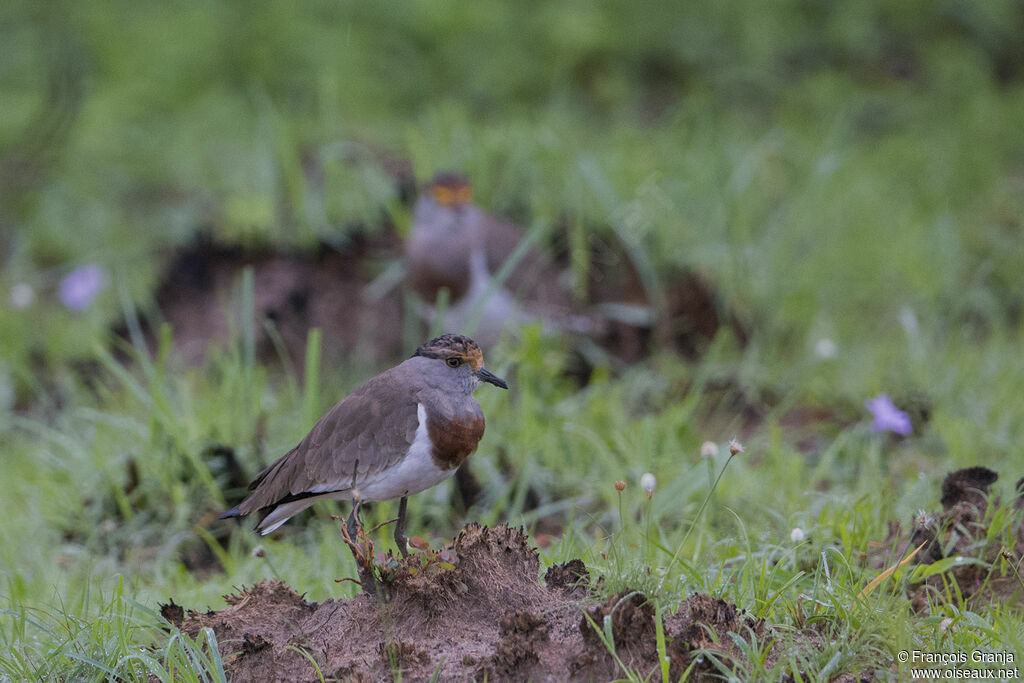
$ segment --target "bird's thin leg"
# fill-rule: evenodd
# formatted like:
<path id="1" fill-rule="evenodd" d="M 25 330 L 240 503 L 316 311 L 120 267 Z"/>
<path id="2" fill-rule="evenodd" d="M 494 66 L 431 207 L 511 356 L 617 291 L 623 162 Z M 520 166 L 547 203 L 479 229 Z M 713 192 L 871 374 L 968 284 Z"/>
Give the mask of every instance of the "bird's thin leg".
<path id="1" fill-rule="evenodd" d="M 356 487 L 359 460 L 357 459 L 353 466 L 353 473 L 350 488 L 353 506 L 352 512 L 346 522 L 346 528 L 351 538 L 355 540 L 358 530 L 363 526 L 359 517 L 359 510 L 361 503 L 361 498 Z"/>
<path id="2" fill-rule="evenodd" d="M 377 581 L 373 564 L 373 543 L 365 534 L 359 514 L 362 498 L 356 486 L 359 460 L 354 463 L 350 492 L 353 505 L 351 514 L 346 521 L 345 531 L 348 536 L 345 540 L 353 554 L 356 562 L 362 588 L 366 594 L 379 598 L 377 587 Z M 366 543 L 365 547 L 361 546 L 357 539 L 360 535 Z"/>
<path id="3" fill-rule="evenodd" d="M 408 549 L 407 551 L 408 540 L 404 532 L 405 528 L 407 505 L 407 497 L 402 497 L 400 501 L 398 514 L 394 534 L 394 539 L 403 558 L 408 557 Z"/>
<path id="4" fill-rule="evenodd" d="M 351 539 L 356 539 L 356 535 L 358 531 L 362 526 L 361 520 L 359 517 L 359 509 L 361 505 L 361 500 L 357 498 L 353 498 L 353 504 L 352 511 L 346 521 L 346 529 Z"/>

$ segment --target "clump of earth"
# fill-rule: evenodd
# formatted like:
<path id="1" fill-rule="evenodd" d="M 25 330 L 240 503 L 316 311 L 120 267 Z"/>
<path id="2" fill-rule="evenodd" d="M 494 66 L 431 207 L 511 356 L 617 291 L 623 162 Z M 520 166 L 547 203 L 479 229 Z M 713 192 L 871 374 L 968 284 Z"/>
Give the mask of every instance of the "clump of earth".
<path id="1" fill-rule="evenodd" d="M 282 581 L 266 580 L 226 597 L 227 608 L 204 613 L 164 604 L 163 617 L 194 638 L 204 627 L 214 630 L 228 676 L 235 680 L 306 681 L 320 679 L 311 658 L 326 679 L 359 680 L 423 679 L 456 680 L 606 680 L 624 677 L 623 666 L 643 677 L 660 676 L 654 604 L 640 591 L 624 591 L 606 598 L 598 593 L 581 559 L 549 567 L 541 583 L 539 556 L 522 532 L 504 525 L 492 529 L 472 523 L 439 552 L 417 552 L 404 559 L 390 557 L 380 569 L 379 600 L 365 593 L 350 599 L 310 602 Z M 878 544 L 867 563 L 877 570 L 899 563 L 927 564 L 954 557 L 974 558 L 904 587 L 908 599 L 923 614 L 944 601 L 950 581 L 967 602 L 983 600 L 1017 604 L 1024 602 L 1021 584 L 1009 563 L 1019 563 L 1024 550 L 1024 522 L 1014 521 L 1012 548 L 987 542 L 992 507 L 1002 505 L 989 491 L 999 476 L 988 468 L 974 467 L 949 473 L 942 485 L 940 510 L 917 513 L 907 529 L 892 521 L 888 540 Z M 725 600 L 695 593 L 662 615 L 670 675 L 675 680 L 687 672 L 693 680 L 713 680 L 730 671 L 742 676 L 754 673 L 736 641 L 756 642 L 765 648 L 762 666 L 771 667 L 785 655 L 782 632 Z M 791 647 L 820 648 L 822 623 L 789 627 Z M 1024 508 L 1024 479 L 1020 480 L 1012 506 Z M 870 668 L 862 674 L 870 681 L 875 674 Z"/>
<path id="2" fill-rule="evenodd" d="M 630 590 L 601 600 L 592 592 L 587 569 L 580 559 L 548 568 L 543 584 L 539 582 L 539 557 L 522 532 L 505 526 L 489 528 L 470 523 L 443 551 L 417 553 L 392 564 L 386 582 L 387 602 L 362 594 L 350 599 L 309 602 L 282 581 L 266 580 L 226 598 L 226 609 L 202 613 L 164 605 L 164 617 L 193 637 L 204 627 L 214 630 L 229 679 L 305 681 L 318 679 L 316 670 L 300 649 L 314 659 L 324 677 L 351 680 L 392 680 L 396 674 L 413 679 L 468 680 L 607 680 L 625 675 L 598 632 L 609 615 L 616 656 L 628 667 L 646 676 L 659 670 L 654 606 L 643 594 Z M 678 679 L 687 670 L 698 677 L 717 674 L 712 658 L 730 665 L 743 656 L 728 633 L 770 641 L 770 630 L 763 620 L 754 619 L 722 599 L 695 593 L 663 618 L 671 676 Z"/>
<path id="3" fill-rule="evenodd" d="M 879 545 L 870 562 L 875 568 L 882 568 L 916 551 L 911 560 L 915 564 L 930 564 L 945 560 L 950 562 L 948 570 L 932 574 L 919 583 L 909 586 L 911 601 L 917 611 L 927 613 L 953 596 L 971 603 L 990 601 L 1019 604 L 1024 603 L 1024 591 L 1017 573 L 1024 553 L 1024 519 L 1017 515 L 1007 535 L 989 533 L 994 511 L 1006 506 L 991 491 L 999 476 L 997 472 L 982 466 L 975 466 L 950 472 L 941 485 L 941 509 L 933 512 L 919 511 L 911 521 L 907 531 L 898 521 L 889 522 L 889 539 Z M 1024 508 L 1024 477 L 1016 482 L 1014 499 L 1010 505 L 1016 512 Z"/>

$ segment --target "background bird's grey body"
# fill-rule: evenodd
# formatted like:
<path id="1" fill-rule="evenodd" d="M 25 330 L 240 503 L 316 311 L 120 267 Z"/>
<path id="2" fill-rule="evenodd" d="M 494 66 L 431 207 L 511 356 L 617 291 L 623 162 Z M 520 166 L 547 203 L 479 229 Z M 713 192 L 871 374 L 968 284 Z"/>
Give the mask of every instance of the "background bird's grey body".
<path id="1" fill-rule="evenodd" d="M 493 275 L 499 271 L 526 236 L 520 228 L 492 216 L 471 202 L 445 206 L 427 191 L 420 195 L 414 208 L 412 227 L 406 246 L 406 264 L 412 286 L 428 304 L 434 303 L 440 288 L 447 287 L 451 295 L 450 305 L 444 312 L 443 327 L 469 330 L 484 345 L 495 343 L 505 328 L 513 328 L 535 320 L 554 323 L 556 327 L 569 326 L 570 303 L 561 272 L 542 251 L 532 247 L 526 250 L 500 284 L 492 284 Z M 429 304 L 423 311 L 423 317 L 434 324 L 437 312 Z"/>
<path id="2" fill-rule="evenodd" d="M 470 255 L 475 248 L 483 254 L 484 271 L 494 273 L 502 266 L 525 235 L 520 228 L 491 216 L 474 204 L 468 203 L 451 206 L 442 204 L 426 191 L 418 199 L 414 207 L 412 226 L 406 245 L 406 258 L 413 286 L 426 300 L 433 300 L 439 287 L 444 286 L 450 289 L 453 299 L 462 298 L 469 286 L 471 274 Z M 542 252 L 532 248 L 519 263 L 503 284 L 508 290 L 536 299 L 562 301 L 558 272 Z"/>
<path id="3" fill-rule="evenodd" d="M 528 238 L 521 228 L 491 215 L 470 201 L 468 181 L 460 176 L 442 173 L 437 176 L 419 197 L 414 208 L 411 230 L 406 245 L 406 268 L 411 286 L 425 301 L 420 314 L 432 325 L 467 330 L 485 345 L 496 343 L 504 332 L 538 321 L 547 329 L 567 331 L 589 335 L 598 334 L 607 326 L 602 318 L 576 312 L 568 288 L 568 274 L 537 246 L 522 244 Z M 442 287 L 450 292 L 449 305 L 442 311 L 432 307 Z M 439 186 L 450 199 L 455 191 L 459 198 L 455 201 L 441 201 L 436 192 Z M 508 266 L 499 279 L 495 275 Z"/>

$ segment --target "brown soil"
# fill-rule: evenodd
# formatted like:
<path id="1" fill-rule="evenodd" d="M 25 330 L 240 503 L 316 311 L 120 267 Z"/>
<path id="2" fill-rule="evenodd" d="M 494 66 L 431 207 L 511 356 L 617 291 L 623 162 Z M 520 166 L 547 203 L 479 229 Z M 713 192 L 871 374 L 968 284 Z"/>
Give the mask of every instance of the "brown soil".
<path id="1" fill-rule="evenodd" d="M 385 257 L 397 250 L 397 237 L 390 229 L 374 235 L 356 235 L 341 247 L 323 245 L 309 252 L 281 253 L 250 250 L 215 243 L 203 237 L 172 256 L 155 294 L 155 310 L 150 317 L 171 324 L 175 351 L 189 364 L 202 364 L 211 348 L 223 347 L 242 334 L 237 322 L 241 303 L 237 288 L 244 267 L 253 269 L 253 291 L 257 353 L 262 359 L 278 359 L 281 352 L 270 329 L 276 332 L 288 360 L 301 372 L 309 328 L 322 329 L 322 359 L 332 363 L 355 354 L 358 359 L 371 364 L 382 364 L 402 355 L 402 305 L 399 287 L 371 300 L 366 288 L 385 266 Z M 152 324 L 147 330 L 151 347 L 155 346 Z"/>
<path id="2" fill-rule="evenodd" d="M 325 364 L 352 357 L 379 366 L 399 360 L 410 349 L 401 349 L 404 315 L 401 283 L 388 287 L 370 287 L 387 267 L 402 257 L 401 239 L 389 225 L 373 233 L 354 233 L 342 245 L 322 245 L 309 251 L 281 252 L 215 242 L 202 232 L 192 243 L 164 256 L 165 265 L 150 308 L 142 317 L 149 347 L 154 350 L 160 322 L 170 323 L 175 350 L 187 364 L 202 365 L 212 348 L 223 347 L 240 336 L 238 285 L 243 268 L 252 267 L 257 352 L 263 360 L 277 360 L 283 348 L 290 362 L 301 372 L 309 328 L 322 329 L 322 357 Z M 736 315 L 726 310 L 713 280 L 707 275 L 689 271 L 672 274 L 660 282 L 662 302 L 651 302 L 635 267 L 622 248 L 595 242 L 586 295 L 588 305 L 625 304 L 639 308 L 654 307 L 658 319 L 654 327 L 609 318 L 592 340 L 619 361 L 629 365 L 649 357 L 655 343 L 691 359 L 697 359 L 722 327 L 728 327 L 742 345 L 748 334 Z M 117 324 L 115 332 L 126 339 L 129 335 L 126 322 Z M 418 319 L 411 324 L 425 328 Z"/>
<path id="3" fill-rule="evenodd" d="M 587 569 L 579 559 L 548 569 L 545 586 L 538 583 L 539 557 L 521 532 L 502 525 L 493 529 L 469 524 L 443 552 L 449 563 L 438 562 L 434 553 L 418 553 L 400 562 L 385 584 L 390 600 L 383 604 L 362 593 L 351 600 L 307 601 L 283 582 L 267 580 L 226 598 L 229 607 L 215 612 L 186 611 L 172 602 L 163 609 L 164 617 L 193 637 L 205 626 L 214 630 L 230 679 L 308 681 L 318 678 L 311 663 L 298 649 L 311 655 L 327 680 L 390 680 L 399 669 L 403 677 L 423 681 L 438 673 L 440 680 L 606 680 L 624 675 L 591 623 L 601 627 L 609 616 L 616 653 L 623 664 L 647 676 L 658 670 L 653 606 L 638 592 L 624 592 L 597 603 L 590 589 Z M 731 668 L 740 656 L 728 632 L 764 639 L 770 635 L 765 623 L 742 615 L 732 604 L 696 593 L 663 619 L 673 678 L 692 666 L 698 679 L 714 673 L 708 652 Z"/>
<path id="4" fill-rule="evenodd" d="M 980 559 L 990 566 L 967 563 L 929 577 L 919 584 L 911 586 L 911 598 L 916 610 L 927 612 L 932 604 L 943 603 L 948 594 L 974 601 L 1024 602 L 1024 594 L 1011 565 L 1020 563 L 1024 552 L 1024 522 L 1019 522 L 1012 531 L 1013 547 L 1003 547 L 998 539 L 989 543 L 987 538 L 991 516 L 988 509 L 997 509 L 1002 503 L 990 494 L 990 489 L 1000 475 L 986 467 L 976 466 L 951 472 L 945 478 L 941 487 L 941 510 L 931 514 L 921 511 L 912 520 L 909 534 L 898 521 L 891 521 L 887 541 L 877 545 L 870 558 L 870 564 L 879 569 L 894 564 L 916 548 L 922 546 L 912 562 L 916 564 L 926 564 L 957 556 Z M 1014 505 L 1017 509 L 1024 506 L 1024 498 L 1018 484 Z M 950 594 L 951 583 L 956 585 Z"/>
<path id="5" fill-rule="evenodd" d="M 735 312 L 727 309 L 719 291 L 709 274 L 692 271 L 684 271 L 666 279 L 665 288 L 667 311 L 659 330 L 660 341 L 664 346 L 675 350 L 688 359 L 698 360 L 722 327 L 728 327 L 739 346 L 745 346 L 748 340 L 748 331 Z"/>

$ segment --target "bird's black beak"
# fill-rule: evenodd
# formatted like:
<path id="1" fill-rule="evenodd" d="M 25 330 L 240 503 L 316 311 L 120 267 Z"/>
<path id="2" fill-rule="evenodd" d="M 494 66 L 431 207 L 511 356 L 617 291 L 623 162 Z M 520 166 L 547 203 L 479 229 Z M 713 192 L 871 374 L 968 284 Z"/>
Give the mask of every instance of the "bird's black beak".
<path id="1" fill-rule="evenodd" d="M 484 368 L 480 368 L 476 373 L 477 378 L 484 382 L 490 383 L 503 389 L 508 389 L 507 383 L 503 380 Z"/>

